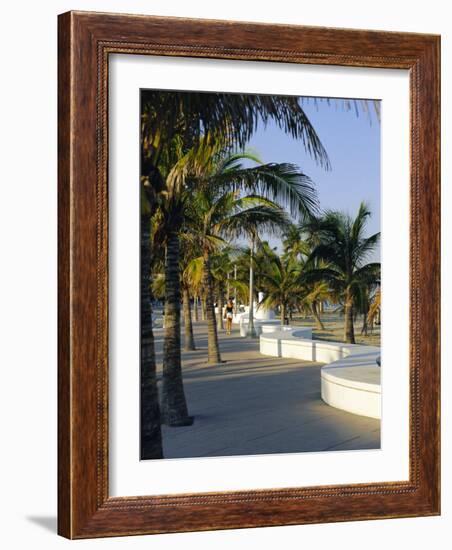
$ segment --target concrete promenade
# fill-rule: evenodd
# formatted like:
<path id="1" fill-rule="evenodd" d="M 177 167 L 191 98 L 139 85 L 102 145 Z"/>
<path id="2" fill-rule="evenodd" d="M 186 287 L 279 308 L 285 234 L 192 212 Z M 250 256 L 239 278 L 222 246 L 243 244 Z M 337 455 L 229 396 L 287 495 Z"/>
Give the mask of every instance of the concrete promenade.
<path id="1" fill-rule="evenodd" d="M 240 338 L 237 328 L 230 337 L 223 332 L 219 335 L 223 364 L 210 366 L 205 363 L 207 354 L 207 335 L 205 323 L 196 323 L 195 328 L 196 351 L 183 353 L 184 385 L 189 411 L 195 418 L 193 426 L 174 428 L 163 427 L 164 451 L 165 458 L 243 455 L 257 454 L 375 449 L 380 447 L 380 421 L 359 416 L 330 407 L 320 399 L 320 364 L 290 359 L 266 357 L 259 354 L 259 341 Z M 155 332 L 158 372 L 161 377 L 161 356 L 164 332 L 158 328 Z"/>

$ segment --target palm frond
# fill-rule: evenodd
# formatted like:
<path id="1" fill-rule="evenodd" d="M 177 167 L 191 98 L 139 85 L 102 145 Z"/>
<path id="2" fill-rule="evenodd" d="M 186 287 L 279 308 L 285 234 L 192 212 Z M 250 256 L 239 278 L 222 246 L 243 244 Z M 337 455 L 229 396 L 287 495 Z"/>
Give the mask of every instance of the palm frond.
<path id="1" fill-rule="evenodd" d="M 276 202 L 281 206 L 289 208 L 292 215 L 299 215 L 303 219 L 308 219 L 317 214 L 319 208 L 317 195 L 314 184 L 310 178 L 299 169 L 296 165 L 288 163 L 271 163 L 249 168 L 238 169 L 231 171 L 227 171 L 213 176 L 216 185 L 227 185 L 229 189 L 242 190 L 247 193 L 258 194 Z"/>
<path id="2" fill-rule="evenodd" d="M 256 236 L 260 230 L 270 234 L 280 232 L 290 222 L 287 214 L 283 209 L 265 205 L 259 205 L 247 208 L 234 213 L 220 221 L 216 227 L 219 232 L 230 238 L 234 238 Z"/>
<path id="3" fill-rule="evenodd" d="M 327 154 L 317 134 L 296 97 L 268 95 L 254 95 L 201 92 L 190 93 L 158 90 L 143 90 L 141 95 L 142 107 L 142 136 L 143 147 L 149 157 L 156 159 L 161 155 L 164 144 L 169 142 L 174 135 L 181 135 L 186 145 L 191 146 L 200 140 L 200 134 L 207 134 L 212 142 L 220 136 L 227 135 L 233 147 L 244 149 L 260 122 L 265 125 L 271 120 L 284 132 L 301 141 L 306 151 L 322 166 L 329 168 L 330 164 Z"/>

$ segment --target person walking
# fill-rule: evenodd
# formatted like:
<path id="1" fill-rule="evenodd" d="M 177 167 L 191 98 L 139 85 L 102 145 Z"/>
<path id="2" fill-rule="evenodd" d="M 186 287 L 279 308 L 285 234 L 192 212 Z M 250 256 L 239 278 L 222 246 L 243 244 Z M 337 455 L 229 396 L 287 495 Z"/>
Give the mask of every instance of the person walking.
<path id="1" fill-rule="evenodd" d="M 233 300 L 229 299 L 226 305 L 224 313 L 224 317 L 226 320 L 226 334 L 229 335 L 231 334 L 233 315 L 234 306 L 232 301 Z"/>

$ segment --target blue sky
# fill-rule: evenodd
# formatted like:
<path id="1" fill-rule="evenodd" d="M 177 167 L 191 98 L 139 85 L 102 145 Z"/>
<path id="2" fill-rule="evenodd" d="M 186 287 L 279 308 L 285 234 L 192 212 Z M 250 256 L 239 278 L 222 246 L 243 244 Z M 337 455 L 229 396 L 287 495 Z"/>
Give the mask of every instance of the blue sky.
<path id="1" fill-rule="evenodd" d="M 355 109 L 347 110 L 342 100 L 316 101 L 312 99 L 302 101 L 303 108 L 326 149 L 332 166 L 330 171 L 324 171 L 305 151 L 301 141 L 295 140 L 271 123 L 265 128 L 261 124 L 247 146 L 258 153 L 263 162 L 290 162 L 298 165 L 315 183 L 322 209 L 340 210 L 355 216 L 361 201 L 366 201 L 370 207 L 372 216 L 368 224 L 368 235 L 380 231 L 380 122 L 375 114 L 373 102 L 367 102 L 369 114 L 360 106 L 358 116 Z M 379 250 L 369 260 L 379 260 Z"/>

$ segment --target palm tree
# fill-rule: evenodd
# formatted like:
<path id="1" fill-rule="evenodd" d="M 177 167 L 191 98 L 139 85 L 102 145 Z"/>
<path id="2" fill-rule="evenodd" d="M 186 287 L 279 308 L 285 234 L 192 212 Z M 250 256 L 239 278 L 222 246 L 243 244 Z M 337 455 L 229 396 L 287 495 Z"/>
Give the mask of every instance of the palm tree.
<path id="1" fill-rule="evenodd" d="M 142 154 L 141 171 L 151 216 L 158 210 L 162 225 L 161 234 L 165 234 L 165 330 L 162 395 L 162 419 L 170 425 L 190 424 L 182 383 L 180 348 L 180 283 L 177 271 L 179 250 L 178 232 L 183 221 L 183 205 L 187 167 L 197 157 L 201 157 L 201 164 L 209 158 L 208 153 L 227 142 L 229 147 L 243 148 L 255 130 L 259 121 L 266 123 L 272 118 L 282 130 L 301 140 L 306 150 L 322 165 L 328 167 L 329 163 L 326 153 L 317 135 L 296 98 L 272 96 L 257 96 L 233 94 L 219 94 L 167 92 L 147 90 L 142 92 L 142 129 L 141 136 Z M 193 151 L 190 158 L 186 157 L 186 151 Z"/>
<path id="2" fill-rule="evenodd" d="M 194 321 L 199 321 L 199 305 L 202 300 L 203 291 L 202 286 L 202 276 L 203 266 L 202 257 L 198 255 L 198 257 L 193 258 L 188 265 L 185 272 L 184 277 L 186 277 L 190 292 L 194 299 Z M 198 254 L 201 254 L 200 250 Z"/>
<path id="3" fill-rule="evenodd" d="M 186 151 L 182 138 L 176 134 L 162 152 L 158 174 L 164 178 L 164 182 L 156 196 L 153 219 L 155 228 L 154 239 L 164 248 L 164 288 L 165 292 L 164 325 L 163 368 L 161 395 L 161 422 L 171 426 L 186 426 L 192 424 L 194 418 L 189 416 L 183 384 L 181 361 L 181 298 L 183 294 L 181 290 L 180 241 L 190 189 L 186 184 L 186 173 L 195 174 L 206 169 L 210 162 L 211 156 L 219 145 L 206 146 L 207 138 L 199 142 L 196 148 Z M 189 298 L 185 291 L 185 307 L 186 335 L 191 341 L 186 341 L 186 347 L 194 348 L 191 330 L 191 314 L 189 308 Z"/>
<path id="4" fill-rule="evenodd" d="M 306 225 L 307 230 L 318 239 L 318 244 L 314 248 L 310 257 L 310 261 L 325 262 L 326 267 L 314 267 L 306 275 L 306 281 L 322 280 L 327 283 L 332 291 L 341 295 L 344 304 L 345 318 L 344 340 L 348 343 L 355 343 L 354 328 L 354 308 L 358 294 L 363 286 L 379 279 L 380 273 L 380 263 L 364 263 L 368 256 L 377 246 L 380 236 L 379 232 L 374 234 L 369 237 L 365 237 L 366 223 L 371 214 L 370 210 L 365 203 L 361 203 L 355 220 L 340 212 L 331 211 L 326 213 L 324 217 L 313 221 Z"/>
<path id="5" fill-rule="evenodd" d="M 199 288 L 201 280 L 200 273 L 202 273 L 202 259 L 196 254 L 197 250 L 193 246 L 191 238 L 190 246 L 185 246 L 185 253 L 182 254 L 181 271 L 182 301 L 183 305 L 184 325 L 184 351 L 192 351 L 196 349 L 194 340 L 191 307 L 191 295 L 199 292 Z"/>
<path id="6" fill-rule="evenodd" d="M 265 231 L 274 232 L 288 223 L 287 214 L 278 204 L 260 195 L 254 195 L 240 196 L 239 191 L 232 191 L 219 185 L 202 185 L 194 192 L 191 203 L 192 209 L 187 215 L 191 228 L 203 242 L 203 285 L 205 293 L 208 331 L 208 363 L 213 364 L 219 363 L 221 359 L 213 301 L 212 266 L 212 256 L 215 252 L 228 244 L 228 239 L 238 238 L 251 235 L 256 235 L 258 229 Z"/>
<path id="7" fill-rule="evenodd" d="M 184 342 L 184 350 L 189 351 L 196 350 L 193 333 L 193 329 L 192 320 L 189 287 L 183 283 L 182 288 L 183 314 L 184 318 L 184 333 L 185 337 Z"/>
<path id="8" fill-rule="evenodd" d="M 211 259 L 211 272 L 217 288 L 217 309 L 218 313 L 217 320 L 217 329 L 222 331 L 224 327 L 222 311 L 223 311 L 225 291 L 226 291 L 226 299 L 229 299 L 229 290 L 228 286 L 230 287 L 229 275 L 233 269 L 233 266 L 231 258 L 231 248 L 227 247 L 222 249 L 219 253 L 214 254 Z"/>
<path id="9" fill-rule="evenodd" d="M 368 314 L 370 306 L 371 298 L 375 286 L 377 281 L 372 282 L 362 285 L 358 292 L 355 303 L 355 313 L 362 315 L 362 322 L 361 335 L 367 336 L 368 332 Z"/>
<path id="10" fill-rule="evenodd" d="M 285 215 L 283 224 L 280 211 L 282 206 L 287 206 L 293 215 L 306 219 L 312 216 L 317 210 L 317 197 L 312 181 L 294 165 L 285 163 L 277 164 L 262 164 L 246 169 L 241 162 L 244 160 L 260 162 L 256 156 L 249 153 L 226 154 L 226 150 L 214 155 L 209 171 L 195 180 L 201 190 L 201 204 L 196 206 L 202 213 L 204 202 L 218 214 L 224 215 L 229 225 L 228 230 L 231 236 L 235 238 L 239 233 L 251 239 L 253 246 L 256 241 L 258 230 L 266 226 L 271 233 L 287 226 L 288 220 Z M 213 307 L 210 262 L 211 249 L 204 251 L 204 260 L 206 268 L 204 287 L 206 291 L 209 344 L 209 362 L 218 362 L 220 357 L 217 334 L 211 325 L 215 320 Z M 250 266 L 250 320 L 248 329 L 252 334 L 253 326 L 252 294 L 253 288 L 252 260 Z M 210 224 L 212 213 L 207 210 L 203 228 L 198 229 L 201 233 Z M 229 215 L 228 208 L 233 210 L 239 208 L 232 218 Z M 241 210 L 246 204 L 251 207 L 245 213 Z M 271 220 L 276 214 L 275 225 L 271 228 Z M 225 224 L 221 225 L 221 229 L 225 232 Z M 219 225 L 219 219 L 215 222 Z"/>
<path id="11" fill-rule="evenodd" d="M 309 256 L 311 251 L 311 245 L 304 237 L 304 229 L 303 224 L 298 225 L 292 222 L 285 232 L 283 240 L 283 255 L 287 256 L 291 256 L 295 258 L 305 258 Z"/>
<path id="12" fill-rule="evenodd" d="M 148 244 L 150 240 L 151 227 L 149 213 L 142 211 L 141 218 L 141 312 L 141 351 L 140 374 L 141 393 L 140 408 L 140 424 L 141 428 L 140 447 L 140 453 L 141 459 L 163 458 L 159 401 L 156 374 L 155 350 L 152 323 L 151 292 L 150 283 L 151 265 L 150 248 Z"/>
<path id="13" fill-rule="evenodd" d="M 165 331 L 164 335 L 162 393 L 161 399 L 162 415 L 162 422 L 172 426 L 184 426 L 189 425 L 193 422 L 193 418 L 189 416 L 183 387 L 181 365 L 181 335 L 180 312 L 181 293 L 180 288 L 179 256 L 180 252 L 179 238 L 176 232 L 170 231 L 167 235 L 166 245 L 165 272 Z"/>
<path id="14" fill-rule="evenodd" d="M 295 258 L 300 262 L 303 273 L 304 274 L 311 269 L 319 266 L 319 262 L 315 260 L 307 261 L 310 256 L 313 249 L 313 238 L 308 239 L 304 238 L 306 234 L 305 224 L 298 226 L 292 223 L 286 232 L 283 243 L 284 257 Z M 305 281 L 303 289 L 304 291 L 300 296 L 296 305 L 298 309 L 312 315 L 319 330 L 324 330 L 324 326 L 320 316 L 321 304 L 326 301 L 335 301 L 336 298 L 329 287 L 328 284 L 322 281 Z M 324 263 L 320 267 L 326 267 Z"/>
<path id="15" fill-rule="evenodd" d="M 269 309 L 280 309 L 281 325 L 287 324 L 287 316 L 290 307 L 295 305 L 297 301 L 305 291 L 302 285 L 300 275 L 301 277 L 302 270 L 300 262 L 292 256 L 280 256 L 272 251 L 267 251 L 267 256 L 266 269 L 261 272 L 260 278 L 265 297 L 262 304 Z"/>
<path id="16" fill-rule="evenodd" d="M 167 155 L 168 148 L 175 137 L 180 137 L 186 149 L 196 148 L 203 136 L 209 135 L 208 146 L 223 140 L 226 135 L 233 148 L 243 149 L 255 131 L 259 122 L 266 124 L 272 119 L 282 131 L 301 141 L 306 151 L 322 165 L 329 168 L 329 161 L 325 150 L 301 105 L 301 98 L 287 96 L 216 93 L 202 92 L 182 92 L 155 90 L 143 90 L 141 96 L 142 130 L 142 150 L 156 174 L 159 172 L 162 161 Z"/>
<path id="17" fill-rule="evenodd" d="M 288 207 L 292 215 L 304 219 L 310 219 L 317 208 L 317 197 L 311 180 L 293 165 L 287 164 L 270 164 L 258 166 L 252 169 L 244 169 L 236 162 L 240 159 L 233 156 L 226 163 L 224 173 L 220 175 L 219 181 L 225 180 L 236 189 L 241 186 L 250 192 L 257 192 L 276 201 L 279 205 Z M 254 325 L 254 262 L 253 258 L 257 241 L 253 231 L 250 235 L 249 302 L 248 336 L 252 338 L 256 336 Z M 276 170 L 281 171 L 281 176 L 274 172 Z"/>
<path id="18" fill-rule="evenodd" d="M 305 302 L 316 322 L 317 329 L 321 330 L 325 329 L 324 325 L 320 316 L 319 305 L 323 302 L 328 301 L 332 301 L 333 294 L 327 282 L 320 281 L 317 281 L 307 284 L 307 293 L 304 299 Z"/>
<path id="19" fill-rule="evenodd" d="M 377 322 L 377 325 L 380 321 L 381 311 L 381 290 L 382 289 L 378 288 L 375 293 L 371 301 L 369 309 L 367 315 L 367 322 L 370 326 L 372 331 L 374 323 Z"/>

